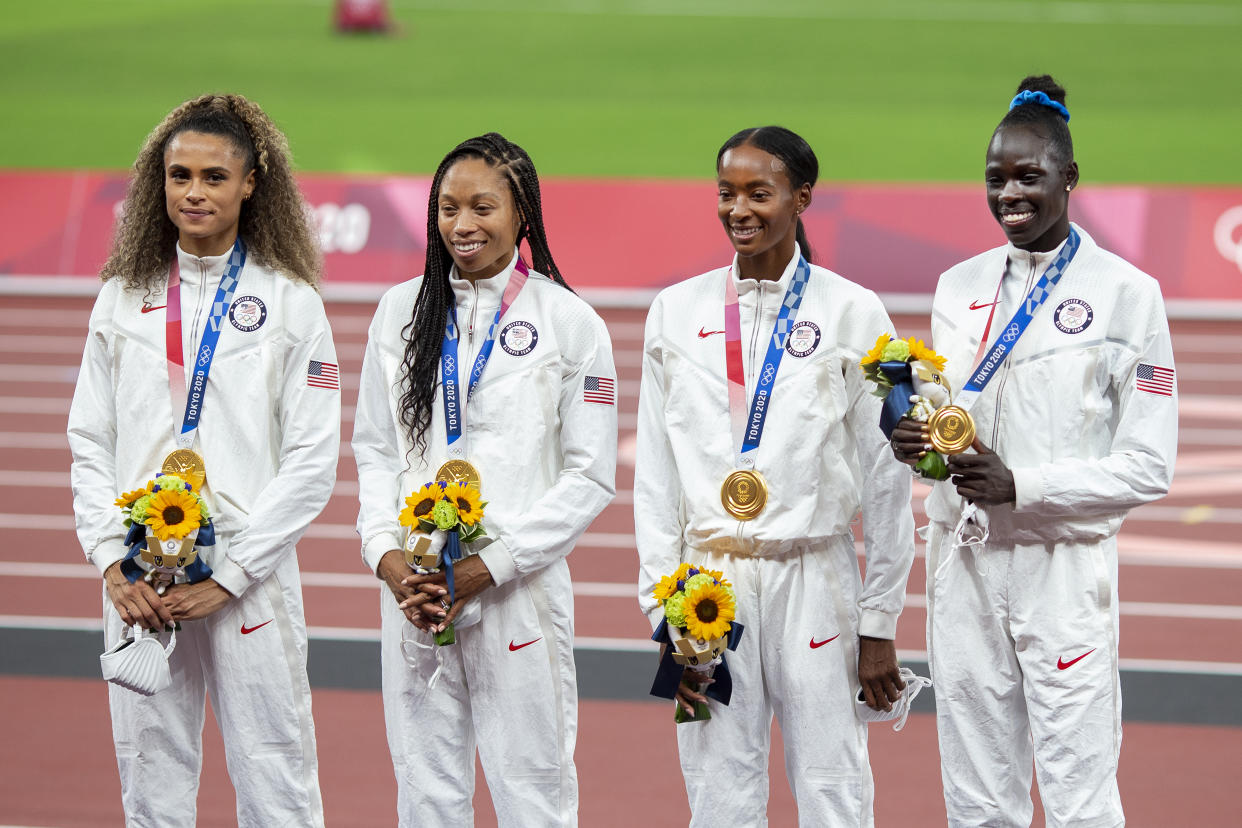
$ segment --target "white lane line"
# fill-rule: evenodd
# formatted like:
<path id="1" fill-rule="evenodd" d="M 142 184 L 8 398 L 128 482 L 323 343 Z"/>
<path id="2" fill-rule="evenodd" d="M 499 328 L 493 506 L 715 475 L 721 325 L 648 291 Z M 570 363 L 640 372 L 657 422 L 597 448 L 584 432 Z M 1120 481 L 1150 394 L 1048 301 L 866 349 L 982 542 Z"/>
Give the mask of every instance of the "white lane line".
<path id="1" fill-rule="evenodd" d="M 5 396 L 0 399 L 0 413 L 51 414 L 68 415 L 71 401 L 69 396 L 57 397 L 17 397 Z"/>
<path id="2" fill-rule="evenodd" d="M 1242 621 L 1242 605 L 1220 605 L 1121 601 L 1120 606 L 1121 614 L 1125 616 L 1204 620 Z M 71 564 L 0 561 L 0 577 L 69 579 L 99 581 L 99 571 L 89 563 Z M 361 573 L 305 571 L 300 574 L 303 587 L 343 589 L 377 589 L 383 584 L 372 575 Z M 573 588 L 574 596 L 585 597 L 637 600 L 636 585 L 619 582 L 574 581 Z M 905 601 L 906 608 L 926 609 L 926 599 L 922 593 L 909 593 Z"/>
<path id="3" fill-rule="evenodd" d="M 1234 677 L 1242 677 L 1242 663 L 1179 660 L 1137 659 L 1121 658 L 1119 663 L 1122 670 L 1127 670 L 1183 674 L 1203 674 Z M 72 618 L 46 616 L 0 615 L 0 629 L 55 630 L 90 632 L 102 632 L 102 619 L 84 617 Z M 620 652 L 654 652 L 656 643 L 647 638 L 575 636 L 575 646 L 579 649 L 601 650 Z M 309 637 L 313 639 L 379 643 L 379 628 L 312 626 L 307 628 Z M 896 654 L 901 661 L 927 663 L 927 651 L 899 649 Z"/>

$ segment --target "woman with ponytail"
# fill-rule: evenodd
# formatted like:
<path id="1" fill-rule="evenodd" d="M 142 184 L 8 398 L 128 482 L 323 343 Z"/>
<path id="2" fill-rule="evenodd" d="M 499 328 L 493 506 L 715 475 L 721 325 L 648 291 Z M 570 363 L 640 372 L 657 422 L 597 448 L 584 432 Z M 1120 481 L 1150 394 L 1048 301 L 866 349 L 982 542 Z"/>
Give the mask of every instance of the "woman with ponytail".
<path id="1" fill-rule="evenodd" d="M 616 378 L 608 332 L 599 316 L 569 289 L 552 258 L 543 221 L 538 178 L 527 152 L 498 134 L 489 133 L 460 143 L 437 168 L 429 195 L 426 262 L 423 275 L 386 292 L 369 330 L 353 438 L 359 473 L 359 525 L 364 561 L 385 584 L 381 606 L 384 703 L 389 744 L 398 783 L 398 821 L 401 826 L 470 824 L 476 744 L 501 826 L 576 825 L 577 783 L 573 759 L 577 719 L 572 607 L 573 593 L 566 559 L 577 539 L 615 494 Z M 405 496 L 433 480 L 458 478 L 464 471 L 479 484 L 488 536 L 468 547 L 453 568 L 452 592 L 444 572 L 418 576 L 407 562 L 399 518 Z M 432 636 L 453 624 L 455 644 L 436 645 Z"/>
<path id="2" fill-rule="evenodd" d="M 1033 760 L 1048 826 L 1119 826 L 1125 823 L 1116 780 L 1121 734 L 1121 705 L 1118 663 L 1117 533 L 1129 509 L 1164 496 L 1171 482 L 1177 442 L 1177 397 L 1170 335 L 1159 285 L 1154 279 L 1098 245 L 1083 228 L 1069 221 L 1069 196 L 1079 183 L 1064 89 L 1047 75 L 1025 78 L 987 145 L 985 173 L 986 200 L 1008 243 L 961 263 L 940 276 L 931 323 L 934 346 L 947 360 L 947 378 L 976 423 L 975 450 L 948 459 L 952 479 L 936 482 L 928 498 L 927 569 L 928 647 L 937 700 L 937 720 L 949 825 L 1027 826 L 1033 814 L 1030 774 Z M 896 457 L 913 465 L 929 446 L 925 425 L 905 419 L 892 434 Z"/>
<path id="3" fill-rule="evenodd" d="M 737 595 L 735 619 L 745 625 L 737 651 L 726 656 L 733 687 L 727 706 L 713 699 L 697 673 L 685 672 L 677 701 L 691 715 L 697 703 L 708 703 L 711 720 L 678 726 L 677 737 L 694 826 L 765 825 L 770 724 L 775 713 L 786 748 L 786 767 L 803 826 L 872 825 L 873 788 L 865 726 L 855 706 L 860 695 L 871 709 L 889 711 L 905 701 L 893 640 L 914 550 L 909 475 L 888 453 L 879 426 L 880 400 L 869 393 L 857 362 L 891 324 L 876 294 L 812 263 L 800 215 L 810 206 L 819 163 L 804 139 L 782 127 L 763 127 L 734 134 L 717 154 L 718 215 L 736 254 L 731 264 L 672 286 L 657 295 L 646 322 L 634 499 L 642 607 L 655 629 L 663 616 L 652 590 L 682 563 L 723 572 Z M 860 577 L 851 526 L 861 505 L 866 523 L 866 580 Z"/>
<path id="4" fill-rule="evenodd" d="M 109 698 L 127 825 L 188 826 L 195 822 L 205 698 L 209 693 L 223 737 L 240 826 L 323 825 L 307 670 L 307 640 L 295 544 L 332 494 L 339 446 L 340 397 L 333 340 L 319 292 L 320 259 L 284 136 L 257 104 L 237 95 L 205 95 L 180 105 L 150 134 L 137 159 L 91 320 L 68 425 L 77 530 L 86 554 L 104 576 L 105 647 L 123 653 L 142 629 L 162 632 L 170 674 L 167 686 L 148 696 L 110 683 Z M 185 480 L 206 507 L 212 522 L 197 529 L 197 561 L 159 593 L 143 572 L 160 563 L 146 547 L 141 522 L 128 537 L 119 506 L 162 473 Z M 163 516 L 190 517 L 174 505 Z"/>

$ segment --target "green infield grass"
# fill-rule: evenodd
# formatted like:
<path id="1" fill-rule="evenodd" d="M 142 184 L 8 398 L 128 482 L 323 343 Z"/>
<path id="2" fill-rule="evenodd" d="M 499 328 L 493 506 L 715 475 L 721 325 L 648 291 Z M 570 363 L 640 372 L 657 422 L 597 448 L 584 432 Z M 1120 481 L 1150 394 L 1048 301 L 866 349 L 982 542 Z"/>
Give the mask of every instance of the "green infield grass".
<path id="1" fill-rule="evenodd" d="M 528 148 L 545 175 L 697 178 L 711 175 L 716 148 L 742 126 L 781 122 L 809 138 L 828 180 L 931 181 L 978 180 L 987 140 L 1021 75 L 1047 70 L 1067 86 L 1078 158 L 1087 181 L 1227 184 L 1242 183 L 1242 2 L 971 0 L 429 0 L 390 4 L 402 32 L 392 36 L 339 36 L 331 33 L 329 0 L 63 0 L 43 3 L 11 0 L 0 24 L 0 95 L 6 122 L 0 133 L 0 167 L 123 168 L 131 162 L 145 134 L 177 102 L 204 91 L 238 91 L 260 101 L 287 132 L 302 170 L 353 172 L 428 172 L 456 141 L 486 130 L 499 130 Z"/>

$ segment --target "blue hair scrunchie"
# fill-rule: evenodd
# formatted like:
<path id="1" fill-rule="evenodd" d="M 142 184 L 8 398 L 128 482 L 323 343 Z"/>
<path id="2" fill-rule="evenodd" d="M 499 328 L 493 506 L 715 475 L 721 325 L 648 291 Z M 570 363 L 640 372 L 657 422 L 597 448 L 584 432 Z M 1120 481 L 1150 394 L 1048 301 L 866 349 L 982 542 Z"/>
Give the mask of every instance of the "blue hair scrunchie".
<path id="1" fill-rule="evenodd" d="M 1009 109 L 1011 110 L 1018 106 L 1031 103 L 1051 108 L 1055 111 L 1068 123 L 1070 119 L 1070 113 L 1064 105 L 1051 99 L 1047 94 L 1041 91 L 1024 90 L 1012 99 Z"/>

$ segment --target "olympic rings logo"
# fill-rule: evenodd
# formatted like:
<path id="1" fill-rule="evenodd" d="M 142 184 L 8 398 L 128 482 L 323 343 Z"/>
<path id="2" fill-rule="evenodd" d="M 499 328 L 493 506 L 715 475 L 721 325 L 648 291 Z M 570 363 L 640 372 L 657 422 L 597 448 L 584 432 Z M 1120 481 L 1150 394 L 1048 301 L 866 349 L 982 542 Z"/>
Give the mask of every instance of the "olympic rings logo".
<path id="1" fill-rule="evenodd" d="M 767 365 L 762 375 L 762 382 L 765 386 L 772 382 L 774 376 L 775 370 L 772 365 Z"/>
<path id="2" fill-rule="evenodd" d="M 204 366 L 211 360 L 211 349 L 205 346 L 201 349 L 198 363 L 200 366 Z"/>
<path id="3" fill-rule="evenodd" d="M 1242 234 L 1238 234 L 1238 230 L 1242 228 L 1242 204 L 1225 210 L 1218 219 L 1214 227 L 1213 238 L 1217 250 L 1226 260 L 1235 263 L 1242 272 Z"/>
<path id="4" fill-rule="evenodd" d="M 1017 339 L 1020 335 L 1019 327 L 1015 324 L 1014 324 L 1007 328 L 1002 338 L 1007 343 L 1011 343 Z"/>
<path id="5" fill-rule="evenodd" d="M 444 366 L 446 371 L 450 372 L 454 372 L 456 368 L 455 358 L 451 356 L 447 356 L 444 361 Z"/>

